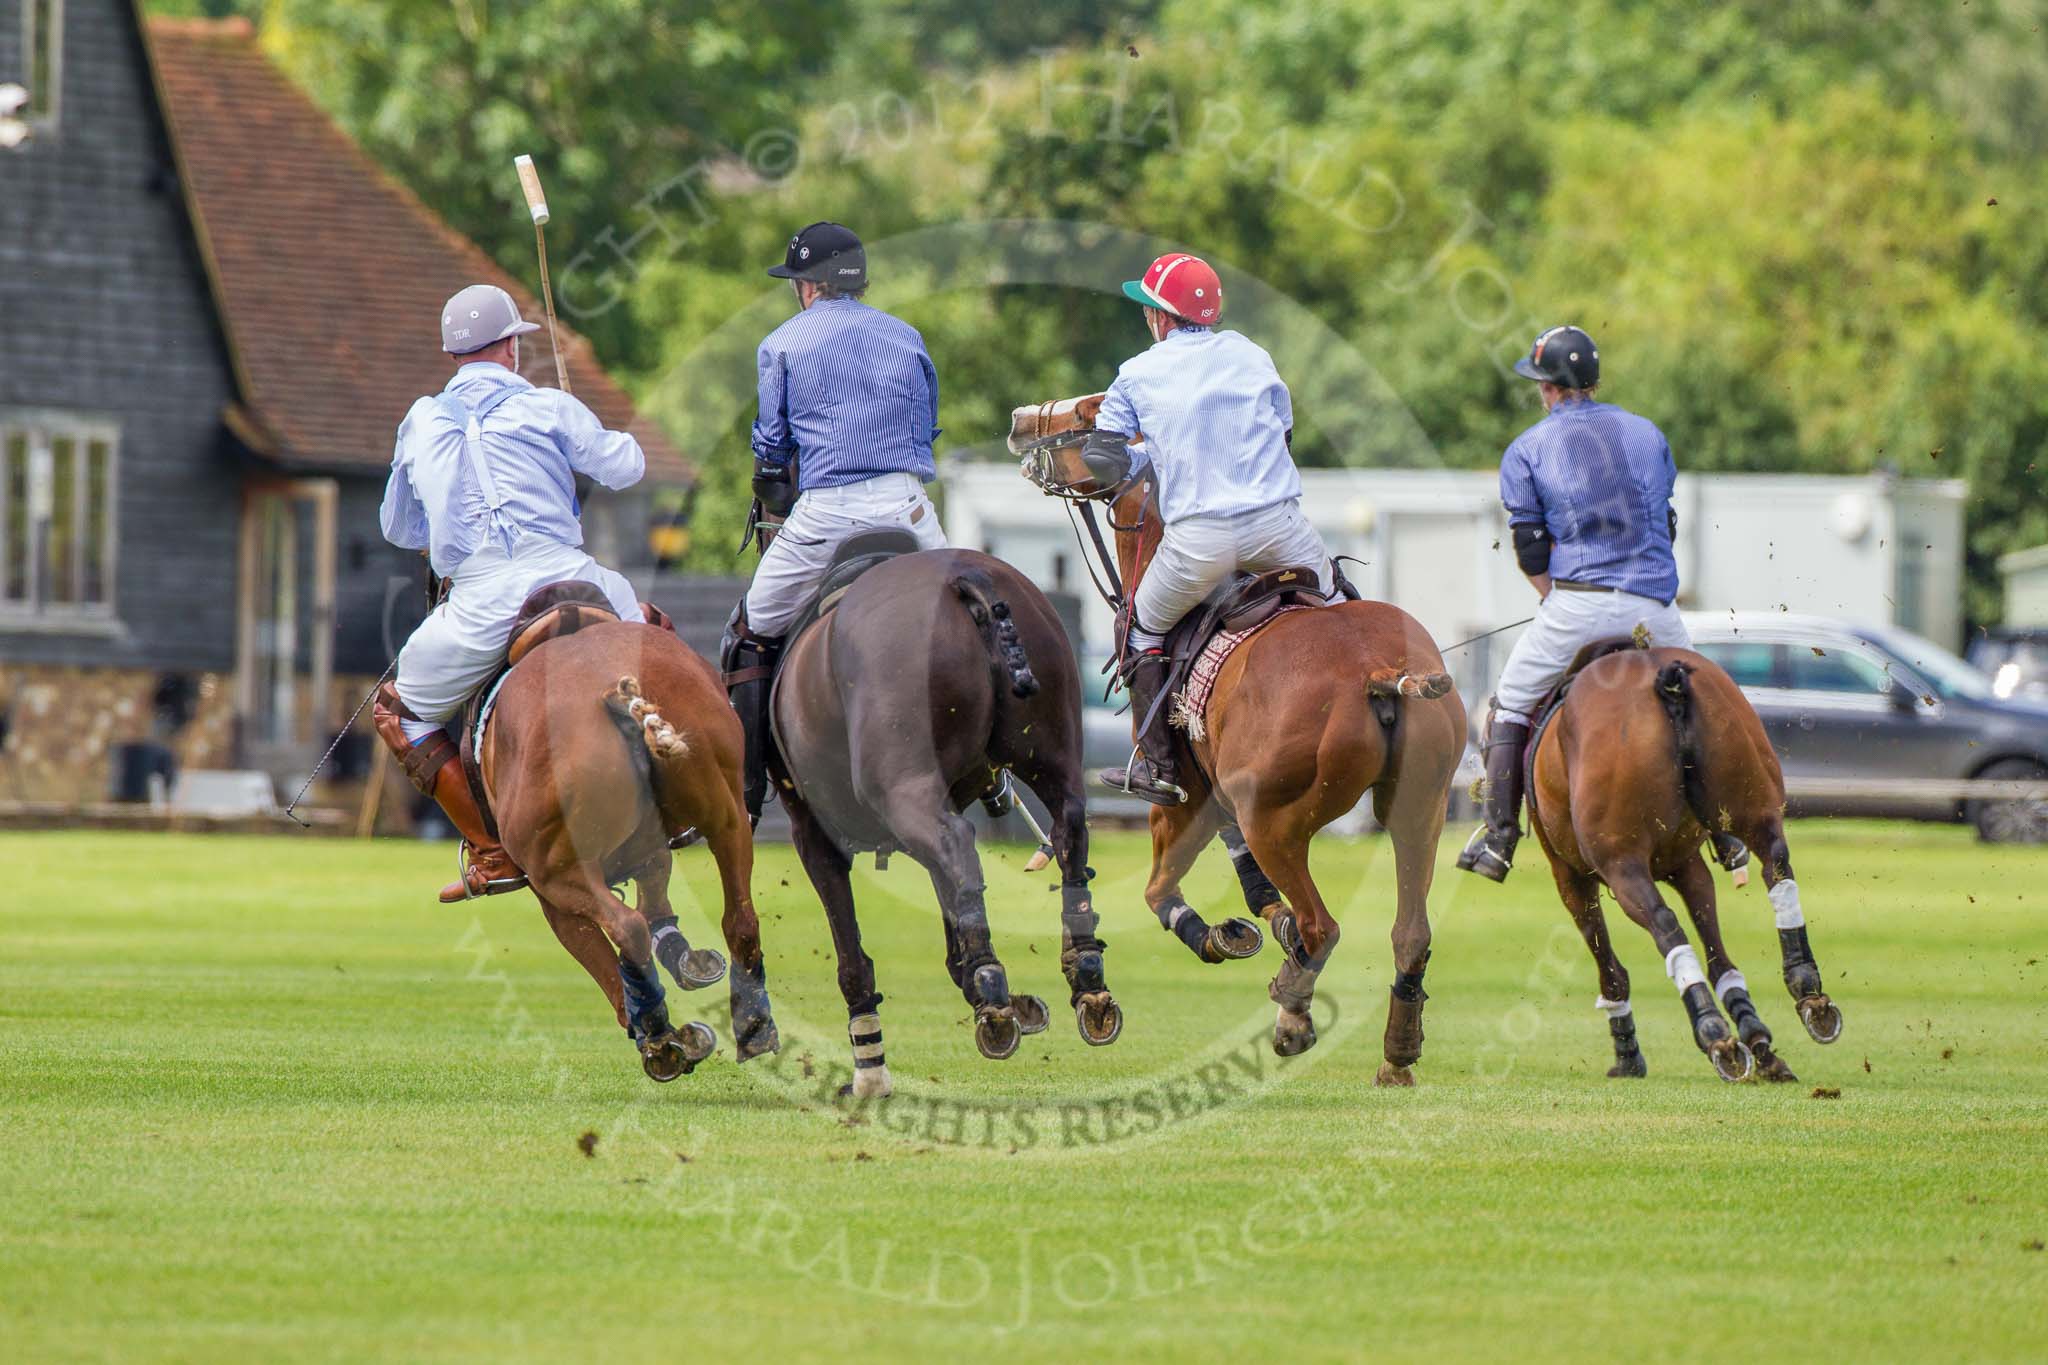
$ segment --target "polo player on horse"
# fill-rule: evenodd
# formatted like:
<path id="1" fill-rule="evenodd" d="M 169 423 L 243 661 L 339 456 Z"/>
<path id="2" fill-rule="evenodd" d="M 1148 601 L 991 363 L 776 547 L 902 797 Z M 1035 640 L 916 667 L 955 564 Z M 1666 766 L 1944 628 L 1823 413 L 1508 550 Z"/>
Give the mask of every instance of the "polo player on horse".
<path id="1" fill-rule="evenodd" d="M 756 822 L 765 798 L 770 684 L 786 633 L 812 596 L 842 542 L 864 531 L 895 528 L 911 534 L 920 549 L 944 548 L 946 541 L 923 485 L 937 476 L 931 446 L 939 433 L 936 370 L 916 328 L 861 301 L 868 285 L 864 248 L 855 233 L 840 224 L 819 221 L 789 240 L 785 262 L 767 273 L 790 281 L 800 310 L 763 340 L 757 352 L 759 412 L 752 429 L 757 503 L 748 538 L 761 526 L 760 516 L 785 517 L 777 532 L 763 530 L 763 552 L 748 592 L 734 612 L 721 647 L 721 669 L 745 731 L 745 805 Z"/>
<path id="2" fill-rule="evenodd" d="M 1238 332 L 1214 329 L 1223 305 L 1221 282 L 1209 264 L 1187 253 L 1170 253 L 1155 259 L 1141 280 L 1124 283 L 1124 294 L 1140 304 L 1154 345 L 1124 363 L 1104 399 L 1081 454 L 1104 486 L 1121 484 L 1149 463 L 1156 481 L 1164 539 L 1130 601 L 1128 681 L 1139 754 L 1126 769 L 1103 771 L 1103 784 L 1161 806 L 1185 802 L 1166 706 L 1157 703 L 1170 666 L 1163 647 L 1169 631 L 1239 569 L 1314 568 L 1326 596 L 1335 581 L 1327 548 L 1300 509 L 1301 483 L 1290 453 L 1293 417 L 1290 393 L 1266 351 Z"/>
<path id="3" fill-rule="evenodd" d="M 1546 415 L 1509 444 L 1501 465 L 1500 486 L 1519 566 L 1541 597 L 1536 616 L 1511 651 L 1497 686 L 1486 736 L 1486 820 L 1456 860 L 1458 867 L 1499 882 L 1508 875 L 1516 846 L 1524 787 L 1524 752 L 1538 706 L 1559 682 L 1582 646 L 1644 630 L 1651 646 L 1690 648 L 1691 641 L 1674 603 L 1679 584 L 1675 557 L 1674 460 L 1666 438 L 1650 420 L 1594 398 L 1600 377 L 1598 352 L 1591 337 L 1577 327 L 1559 326 L 1543 332 L 1513 370 L 1537 383 Z"/>
<path id="4" fill-rule="evenodd" d="M 378 689 L 373 712 L 375 728 L 420 791 L 436 799 L 471 851 L 463 878 L 440 891 L 442 903 L 521 888 L 526 878 L 487 831 L 447 725 L 504 660 L 513 620 L 530 593 L 547 584 L 573 579 L 597 585 L 623 622 L 645 619 L 629 582 L 583 553 L 576 480 L 581 475 L 615 491 L 635 484 L 644 472 L 644 454 L 632 435 L 607 430 L 583 403 L 561 390 L 538 388 L 519 375 L 519 337 L 539 328 L 520 318 L 515 300 L 496 286 L 477 284 L 458 292 L 442 310 L 443 348 L 460 362 L 442 393 L 417 400 L 400 426 L 380 518 L 385 538 L 402 548 L 428 550 L 432 571 L 446 583 L 446 594 L 400 650 L 394 680 Z"/>

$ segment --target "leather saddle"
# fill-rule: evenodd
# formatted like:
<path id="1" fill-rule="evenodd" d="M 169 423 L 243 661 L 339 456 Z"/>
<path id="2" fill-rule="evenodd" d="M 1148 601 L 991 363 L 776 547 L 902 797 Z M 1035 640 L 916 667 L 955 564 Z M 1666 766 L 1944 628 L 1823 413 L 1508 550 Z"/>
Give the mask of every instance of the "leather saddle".
<path id="1" fill-rule="evenodd" d="M 806 630 L 833 610 L 854 582 L 869 570 L 891 559 L 917 551 L 921 548 L 915 535 L 907 531 L 886 528 L 860 532 L 850 537 L 837 548 L 811 598 L 800 611 L 784 635 L 791 645 Z"/>
<path id="2" fill-rule="evenodd" d="M 476 757 L 476 730 L 485 706 L 509 671 L 541 644 L 596 624 L 616 623 L 620 620 L 603 591 L 593 584 L 575 579 L 545 584 L 525 598 L 509 630 L 505 661 L 495 669 L 463 706 L 459 748 L 463 769 L 487 830 L 493 839 L 500 837 Z"/>
<path id="3" fill-rule="evenodd" d="M 1248 631 L 1268 620 L 1283 608 L 1291 605 L 1326 606 L 1316 569 L 1298 566 L 1254 572 L 1237 571 L 1167 633 L 1165 649 L 1170 661 L 1168 691 L 1176 691 L 1189 667 L 1216 635 Z"/>

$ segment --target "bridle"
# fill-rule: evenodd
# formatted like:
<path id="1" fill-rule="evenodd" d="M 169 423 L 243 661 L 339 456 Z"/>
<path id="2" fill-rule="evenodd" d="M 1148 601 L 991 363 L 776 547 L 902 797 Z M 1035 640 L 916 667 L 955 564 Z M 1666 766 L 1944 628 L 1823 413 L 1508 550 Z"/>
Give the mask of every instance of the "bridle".
<path id="1" fill-rule="evenodd" d="M 1135 472 L 1113 486 L 1104 487 L 1092 481 L 1063 479 L 1059 474 L 1055 454 L 1084 444 L 1091 431 L 1081 426 L 1063 432 L 1045 433 L 1058 402 L 1041 403 L 1033 420 L 1041 434 L 1010 447 L 1020 458 L 1024 476 L 1046 493 L 1063 501 L 1084 553 L 1082 558 L 1100 598 L 1120 616 L 1127 610 L 1128 600 L 1115 555 L 1102 533 L 1096 510 L 1097 502 L 1110 506 L 1104 517 L 1113 532 L 1141 533 L 1149 523 L 1143 510 L 1135 523 L 1125 524 L 1116 521 L 1113 507 L 1139 478 Z M 1093 558 L 1087 553 L 1092 545 Z"/>

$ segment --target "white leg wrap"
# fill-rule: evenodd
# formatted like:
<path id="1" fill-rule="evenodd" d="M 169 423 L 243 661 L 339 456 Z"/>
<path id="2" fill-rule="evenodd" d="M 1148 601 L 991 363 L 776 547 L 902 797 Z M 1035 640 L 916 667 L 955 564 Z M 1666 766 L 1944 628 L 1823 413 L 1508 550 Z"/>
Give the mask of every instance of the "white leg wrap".
<path id="1" fill-rule="evenodd" d="M 1604 1013 L 1611 1019 L 1629 1017 L 1632 1013 L 1632 1003 L 1626 1000 L 1618 1001 L 1608 999 L 1603 995 L 1596 998 L 1595 1009 Z"/>
<path id="2" fill-rule="evenodd" d="M 1806 923 L 1801 906 L 1796 881 L 1786 878 L 1770 888 L 1768 894 L 1769 899 L 1774 908 L 1777 929 L 1786 930 L 1801 927 Z"/>
<path id="3" fill-rule="evenodd" d="M 885 1064 L 877 1067 L 856 1070 L 852 1083 L 852 1096 L 857 1099 L 884 1098 L 893 1094 L 893 1081 Z"/>
<path id="4" fill-rule="evenodd" d="M 1735 990 L 1747 990 L 1746 980 L 1740 971 L 1731 968 L 1712 984 L 1715 996 L 1725 1005 L 1729 994 Z"/>
<path id="5" fill-rule="evenodd" d="M 1695 984 L 1706 984 L 1705 976 L 1693 947 L 1688 943 L 1673 948 L 1666 956 L 1666 970 L 1677 990 L 1682 994 Z"/>

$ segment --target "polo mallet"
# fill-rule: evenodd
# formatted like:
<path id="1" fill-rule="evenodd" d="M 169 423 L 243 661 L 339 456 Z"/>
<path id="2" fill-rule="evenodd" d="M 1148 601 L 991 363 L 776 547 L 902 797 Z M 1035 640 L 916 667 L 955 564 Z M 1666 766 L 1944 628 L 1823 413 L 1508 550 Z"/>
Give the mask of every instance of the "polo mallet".
<path id="1" fill-rule="evenodd" d="M 566 364 L 559 338 L 552 296 L 544 232 L 550 214 L 538 173 L 531 156 L 523 153 L 513 160 L 534 225 L 544 308 L 559 388 L 566 393 L 571 391 L 566 372 Z"/>

